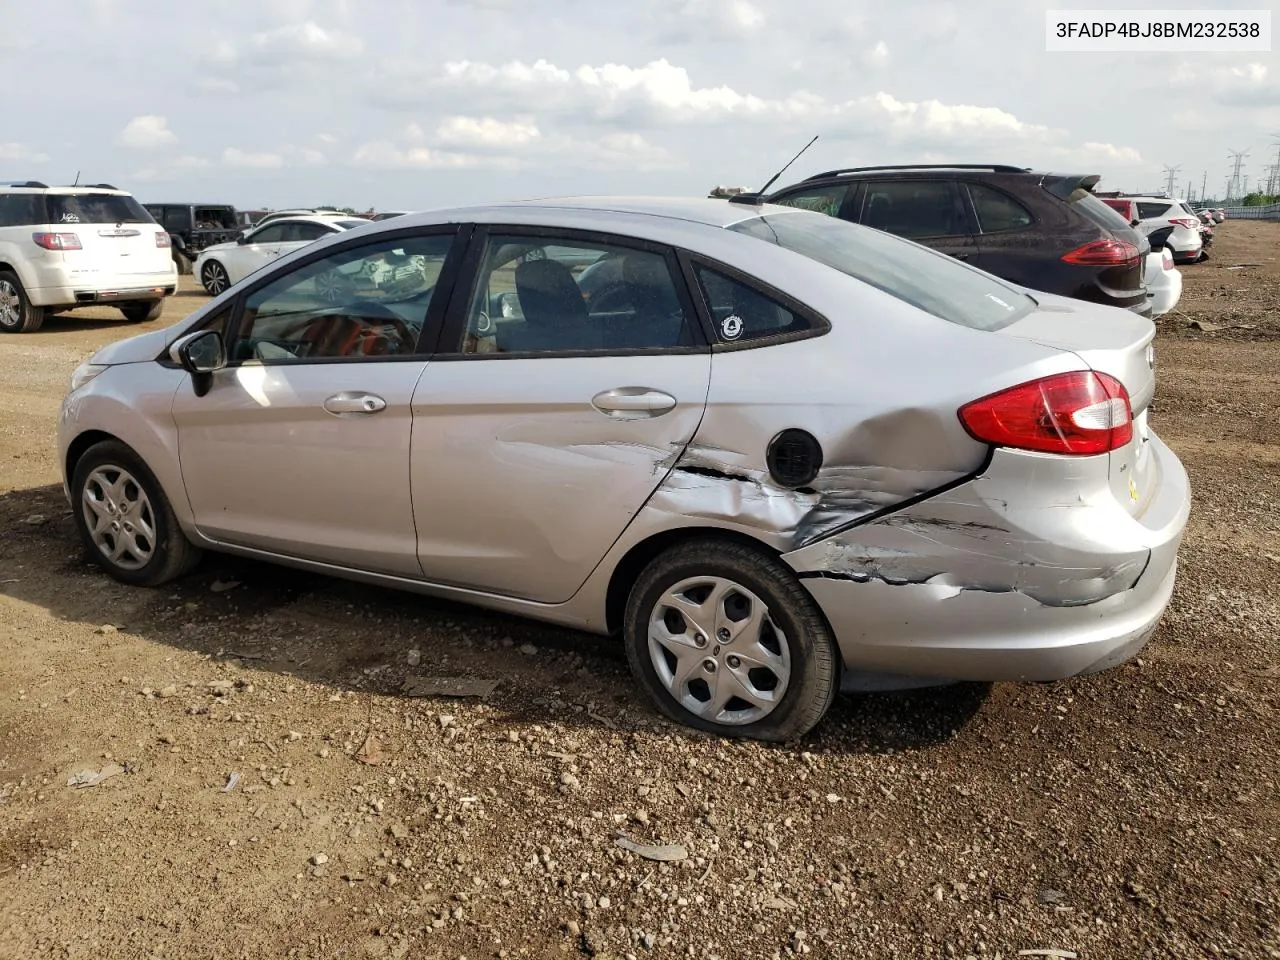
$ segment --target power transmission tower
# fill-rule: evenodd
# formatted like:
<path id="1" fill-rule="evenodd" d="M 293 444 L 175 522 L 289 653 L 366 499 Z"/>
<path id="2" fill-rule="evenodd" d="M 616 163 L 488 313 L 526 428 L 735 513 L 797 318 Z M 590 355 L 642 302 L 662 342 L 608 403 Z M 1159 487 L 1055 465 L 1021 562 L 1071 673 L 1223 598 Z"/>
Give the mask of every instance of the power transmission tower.
<path id="1" fill-rule="evenodd" d="M 1273 134 L 1273 139 L 1276 140 L 1276 158 L 1270 169 L 1270 174 L 1267 187 L 1267 193 L 1273 196 L 1280 192 L 1280 134 Z"/>
<path id="2" fill-rule="evenodd" d="M 1166 175 L 1166 195 L 1172 197 L 1174 192 L 1175 178 L 1177 172 L 1181 169 L 1181 165 L 1171 167 L 1166 164 L 1163 168 Z"/>
<path id="3" fill-rule="evenodd" d="M 1241 170 L 1244 160 L 1248 155 L 1248 151 L 1229 150 L 1228 156 L 1233 160 L 1234 165 L 1228 189 L 1228 199 L 1241 196 L 1239 189 L 1241 185 Z"/>

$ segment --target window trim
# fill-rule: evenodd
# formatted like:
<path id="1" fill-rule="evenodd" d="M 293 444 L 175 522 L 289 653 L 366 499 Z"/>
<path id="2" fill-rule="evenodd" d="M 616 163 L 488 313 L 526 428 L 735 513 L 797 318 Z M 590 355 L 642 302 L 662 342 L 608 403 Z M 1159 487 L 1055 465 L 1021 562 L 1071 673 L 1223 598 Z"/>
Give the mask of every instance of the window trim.
<path id="1" fill-rule="evenodd" d="M 681 249 L 678 253 L 685 281 L 692 291 L 696 291 L 696 306 L 704 335 L 710 341 L 712 353 L 731 352 L 759 348 L 825 336 L 833 328 L 828 318 L 793 296 L 735 267 L 707 255 Z M 699 266 L 723 274 L 726 278 L 741 284 L 774 301 L 797 316 L 802 317 L 810 323 L 809 329 L 768 335 L 749 340 L 732 342 L 722 341 L 716 333 L 713 313 L 694 269 Z"/>
<path id="2" fill-rule="evenodd" d="M 959 182 L 956 177 L 942 176 L 924 176 L 920 177 L 881 177 L 866 179 L 857 210 L 858 215 L 856 219 L 846 218 L 859 225 L 865 226 L 866 204 L 870 196 L 872 184 L 922 184 L 933 183 L 942 184 L 950 189 L 957 211 L 964 220 L 961 232 L 948 234 L 926 235 L 908 237 L 897 233 L 892 235 L 915 242 L 927 245 L 929 241 L 972 240 L 979 236 L 977 221 L 967 201 L 967 191 L 962 193 Z"/>
<path id="3" fill-rule="evenodd" d="M 680 263 L 677 250 L 668 244 L 624 234 L 615 234 L 604 231 L 525 224 L 477 223 L 461 262 L 458 281 L 454 285 L 445 320 L 431 356 L 434 362 L 457 361 L 461 362 L 635 356 L 650 357 L 707 353 L 710 348 L 698 306 L 699 298 L 694 296 Z M 463 353 L 461 348 L 469 323 L 468 312 L 478 289 L 491 235 L 528 236 L 563 241 L 567 244 L 595 244 L 629 248 L 661 255 L 666 263 L 679 301 L 688 318 L 694 343 L 689 346 L 594 350 L 516 351 L 500 353 Z"/>
<path id="4" fill-rule="evenodd" d="M 431 358 L 457 278 L 462 254 L 472 225 L 452 223 L 413 227 L 406 227 L 327 246 L 313 251 L 284 267 L 279 267 L 249 283 L 231 302 L 227 321 L 221 330 L 228 356 L 227 369 L 238 368 L 248 363 L 265 366 L 285 366 L 401 362 L 423 362 Z M 454 237 L 444 261 L 413 351 L 405 354 L 346 357 L 306 357 L 241 360 L 230 360 L 248 299 L 262 289 L 284 276 L 327 258 L 350 250 L 398 240 L 441 235 Z M 220 308 L 183 333 L 206 329 L 206 325 L 225 314 Z"/>
<path id="5" fill-rule="evenodd" d="M 962 201 L 966 207 L 966 211 L 975 228 L 974 237 L 980 238 L 984 236 L 1001 236 L 1035 228 L 1041 224 L 1040 218 L 1030 207 L 1008 191 L 987 182 L 971 179 L 958 180 L 956 184 L 962 188 Z M 983 228 L 981 217 L 977 209 L 976 201 L 970 191 L 975 184 L 1005 197 L 1026 213 L 1031 219 L 1029 223 L 1019 227 L 988 231 Z"/>

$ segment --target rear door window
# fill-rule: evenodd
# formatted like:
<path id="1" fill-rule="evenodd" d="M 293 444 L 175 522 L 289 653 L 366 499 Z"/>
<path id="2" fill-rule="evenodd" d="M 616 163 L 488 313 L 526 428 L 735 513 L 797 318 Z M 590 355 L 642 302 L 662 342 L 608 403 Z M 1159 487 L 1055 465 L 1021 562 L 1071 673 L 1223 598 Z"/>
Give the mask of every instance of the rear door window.
<path id="1" fill-rule="evenodd" d="M 1034 216 L 1020 203 L 1001 191 L 980 183 L 967 184 L 977 218 L 980 231 L 985 234 L 1021 229 L 1031 226 L 1034 222 Z"/>
<path id="2" fill-rule="evenodd" d="M 197 229 L 206 230 L 232 230 L 236 228 L 236 220 L 234 210 L 226 207 L 197 207 L 194 216 Z"/>
<path id="3" fill-rule="evenodd" d="M 754 287 L 711 268 L 698 264 L 694 269 L 718 339 L 722 343 L 741 343 L 806 331 L 815 328 L 809 319 L 793 311 Z"/>
<path id="4" fill-rule="evenodd" d="M 113 223 L 154 223 L 152 216 L 130 195 L 85 193 L 81 194 L 48 194 L 47 199 L 50 223 L 76 224 L 81 223 L 102 224 Z"/>
<path id="5" fill-rule="evenodd" d="M 1171 204 L 1163 202 L 1139 202 L 1137 205 L 1139 218 L 1144 220 L 1149 219 L 1157 219 L 1162 218 L 1168 215 L 1172 208 Z"/>
<path id="6" fill-rule="evenodd" d="M 923 180 L 885 181 L 867 181 L 861 219 L 862 224 L 899 236 L 914 239 L 964 236 L 971 232 L 954 182 L 947 180 Z"/>

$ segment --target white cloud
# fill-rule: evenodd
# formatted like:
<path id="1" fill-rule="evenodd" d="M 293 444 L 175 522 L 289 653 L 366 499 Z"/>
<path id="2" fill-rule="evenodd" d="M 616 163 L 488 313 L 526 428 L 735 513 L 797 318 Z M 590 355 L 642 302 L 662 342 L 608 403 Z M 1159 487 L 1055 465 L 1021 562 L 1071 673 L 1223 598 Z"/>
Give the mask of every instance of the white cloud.
<path id="1" fill-rule="evenodd" d="M 383 169 L 412 169 L 471 168 L 487 166 L 515 166 L 514 161 L 492 157 L 482 157 L 433 149 L 423 146 L 401 147 L 389 140 L 378 140 L 361 145 L 351 157 L 351 163 L 356 166 Z"/>
<path id="2" fill-rule="evenodd" d="M 280 153 L 268 152 L 252 152 L 233 147 L 228 147 L 223 150 L 221 157 L 223 164 L 232 167 L 258 169 L 276 169 L 284 166 L 284 158 Z"/>
<path id="3" fill-rule="evenodd" d="M 196 89 L 202 92 L 217 94 L 236 94 L 240 92 L 240 87 L 236 82 L 227 78 L 213 77 L 202 77 L 195 82 Z"/>
<path id="4" fill-rule="evenodd" d="M 405 127 L 404 136 L 411 142 L 420 143 L 426 140 L 426 134 L 422 127 L 416 122 L 409 122 Z"/>
<path id="5" fill-rule="evenodd" d="M 505 122 L 489 117 L 450 116 L 437 127 L 436 139 L 441 143 L 451 146 L 490 148 L 506 148 L 523 146 L 539 138 L 541 134 L 537 126 L 528 117 Z M 410 124 L 411 128 L 417 129 L 418 139 L 421 139 L 421 130 L 416 128 L 416 124 Z"/>
<path id="6" fill-rule="evenodd" d="M 25 144 L 16 142 L 0 142 L 0 161 L 40 163 L 50 161 L 49 155 L 34 149 Z"/>
<path id="7" fill-rule="evenodd" d="M 134 149 L 148 150 L 161 148 L 176 143 L 177 137 L 168 127 L 167 118 L 157 115 L 139 115 L 130 120 L 117 136 L 116 140 L 117 144 Z"/>
<path id="8" fill-rule="evenodd" d="M 327 159 L 324 153 L 318 150 L 311 148 L 301 148 L 295 152 L 303 164 L 311 165 L 318 165 L 326 163 Z"/>
<path id="9" fill-rule="evenodd" d="M 253 34 L 240 49 L 227 45 L 218 49 L 218 58 L 223 60 L 240 58 L 260 64 L 267 64 L 280 59 L 322 61 L 356 57 L 363 51 L 363 43 L 359 38 L 323 28 L 309 18 L 303 22 Z"/>
<path id="10" fill-rule="evenodd" d="M 338 142 L 338 138 L 332 134 L 326 133 L 319 133 L 315 138 L 327 144 L 334 144 Z"/>
<path id="11" fill-rule="evenodd" d="M 193 155 L 181 155 L 172 162 L 172 166 L 187 169 L 198 169 L 207 168 L 212 166 L 212 162 L 205 158 Z"/>
<path id="12" fill-rule="evenodd" d="M 864 57 L 865 62 L 870 66 L 877 67 L 881 67 L 887 64 L 890 58 L 890 52 L 888 47 L 884 40 L 879 40 L 869 52 Z"/>

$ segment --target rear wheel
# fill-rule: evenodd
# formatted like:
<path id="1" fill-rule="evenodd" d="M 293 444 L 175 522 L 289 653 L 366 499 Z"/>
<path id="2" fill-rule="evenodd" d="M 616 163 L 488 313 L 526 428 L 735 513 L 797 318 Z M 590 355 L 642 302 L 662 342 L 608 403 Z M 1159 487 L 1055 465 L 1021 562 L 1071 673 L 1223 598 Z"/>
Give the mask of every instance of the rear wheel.
<path id="1" fill-rule="evenodd" d="M 628 598 L 624 623 L 624 640 L 632 673 L 664 714 L 683 724 L 721 735 L 775 741 L 795 740 L 816 725 L 830 706 L 836 692 L 839 662 L 835 639 L 814 600 L 785 565 L 762 549 L 728 541 L 698 540 L 675 546 L 654 559 L 638 578 Z"/>
<path id="2" fill-rule="evenodd" d="M 156 300 L 122 304 L 119 309 L 127 321 L 137 323 L 148 322 L 160 319 L 163 311 L 163 300 Z"/>
<path id="3" fill-rule="evenodd" d="M 202 268 L 200 280 L 207 292 L 213 296 L 217 296 L 226 290 L 230 285 L 229 277 L 224 266 L 216 260 L 211 260 L 206 262 Z"/>
<path id="4" fill-rule="evenodd" d="M 25 333 L 37 331 L 42 324 L 46 313 L 44 308 L 33 305 L 26 294 L 18 277 L 12 271 L 0 271 L 0 331 L 12 333 Z"/>
<path id="5" fill-rule="evenodd" d="M 174 248 L 172 256 L 178 271 L 179 275 L 190 275 L 192 272 L 192 260 L 181 250 Z"/>
<path id="6" fill-rule="evenodd" d="M 127 445 L 113 440 L 96 443 L 77 461 L 71 484 L 76 525 L 93 559 L 117 580 L 137 586 L 157 586 L 188 572 L 198 561 L 202 552 L 185 537 L 158 482 L 142 460 Z"/>

